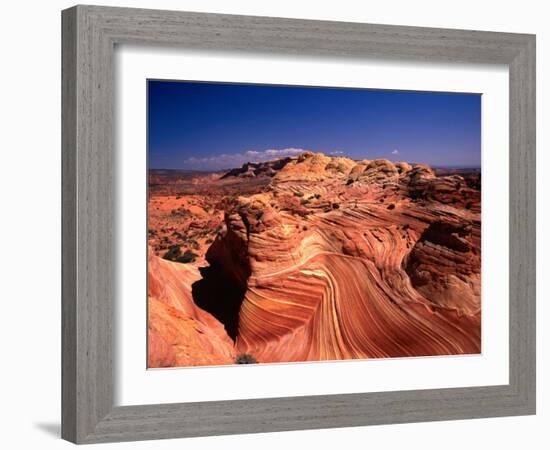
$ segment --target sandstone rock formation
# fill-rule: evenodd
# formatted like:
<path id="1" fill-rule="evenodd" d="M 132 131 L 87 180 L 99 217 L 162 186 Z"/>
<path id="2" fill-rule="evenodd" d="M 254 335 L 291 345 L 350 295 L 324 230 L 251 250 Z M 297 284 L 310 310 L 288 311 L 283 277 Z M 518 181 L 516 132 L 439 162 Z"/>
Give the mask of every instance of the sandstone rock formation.
<path id="1" fill-rule="evenodd" d="M 220 178 L 225 179 L 230 177 L 251 178 L 264 175 L 265 176 L 273 176 L 288 163 L 295 158 L 290 157 L 282 158 L 264 162 L 248 162 L 242 165 L 242 167 L 233 169 L 229 171 Z"/>
<path id="2" fill-rule="evenodd" d="M 379 160 L 356 161 L 307 152 L 268 168 L 274 170 L 255 191 L 240 196 L 237 189 L 223 201 L 223 222 L 213 242 L 200 248 L 201 255 L 195 263 L 185 265 L 152 256 L 149 267 L 149 363 L 151 367 L 233 363 L 236 354 L 248 353 L 261 363 L 297 361 L 463 354 L 479 353 L 481 344 L 481 245 L 480 192 L 459 175 L 439 176 L 428 166 Z M 227 182 L 242 183 L 250 169 L 244 167 L 209 185 L 212 191 Z"/>
<path id="3" fill-rule="evenodd" d="M 148 268 L 148 367 L 170 367 L 221 364 L 231 364 L 235 356 L 234 344 L 225 331 L 223 325 L 210 314 L 196 306 L 193 300 L 191 285 L 202 277 L 196 267 L 165 261 L 156 256 L 149 249 Z"/>

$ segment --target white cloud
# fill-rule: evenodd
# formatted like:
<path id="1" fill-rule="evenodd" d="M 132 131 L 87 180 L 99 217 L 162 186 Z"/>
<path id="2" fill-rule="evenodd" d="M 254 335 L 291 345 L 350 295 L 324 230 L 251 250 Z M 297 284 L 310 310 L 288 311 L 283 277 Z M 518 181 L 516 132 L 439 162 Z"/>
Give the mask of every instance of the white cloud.
<path id="1" fill-rule="evenodd" d="M 259 152 L 260 154 L 263 153 L 265 157 L 269 156 L 284 157 L 284 156 L 297 155 L 302 153 L 307 150 L 297 148 L 287 148 L 285 149 L 272 149 L 264 150 L 263 152 Z"/>
<path id="2" fill-rule="evenodd" d="M 390 153 L 394 155 L 400 154 L 398 153 L 400 152 L 396 149 L 395 149 Z"/>

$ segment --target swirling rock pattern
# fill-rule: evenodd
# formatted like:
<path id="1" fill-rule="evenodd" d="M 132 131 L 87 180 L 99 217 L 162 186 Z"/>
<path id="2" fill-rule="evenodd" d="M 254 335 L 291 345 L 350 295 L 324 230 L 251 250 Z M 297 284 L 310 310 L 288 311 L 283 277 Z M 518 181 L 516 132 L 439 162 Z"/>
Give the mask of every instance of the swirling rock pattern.
<path id="1" fill-rule="evenodd" d="M 472 188 L 461 175 L 437 176 L 429 166 L 377 160 L 356 161 L 307 152 L 297 158 L 285 158 L 284 164 L 270 164 L 269 171 L 253 166 L 267 180 L 255 194 L 233 195 L 224 204 L 223 227 L 195 264 L 187 265 L 165 261 L 155 256 L 149 266 L 149 363 L 152 367 L 232 363 L 236 354 L 249 353 L 262 363 L 277 362 L 465 354 L 479 353 L 481 344 L 481 253 L 480 190 Z M 238 182 L 251 177 L 241 175 L 250 171 L 244 170 L 223 179 Z"/>
<path id="2" fill-rule="evenodd" d="M 196 267 L 165 261 L 157 257 L 149 249 L 148 274 L 148 367 L 169 367 L 220 364 L 231 364 L 235 356 L 234 346 L 224 329 L 223 325 L 210 314 L 196 306 L 192 297 L 191 285 L 202 277 Z"/>

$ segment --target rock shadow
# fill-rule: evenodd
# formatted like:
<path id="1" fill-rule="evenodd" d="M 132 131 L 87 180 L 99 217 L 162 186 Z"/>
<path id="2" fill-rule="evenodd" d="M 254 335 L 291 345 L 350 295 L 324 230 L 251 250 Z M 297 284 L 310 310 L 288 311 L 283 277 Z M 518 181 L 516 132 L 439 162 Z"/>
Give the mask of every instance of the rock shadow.
<path id="1" fill-rule="evenodd" d="M 239 316 L 240 310 L 247 288 L 233 278 L 228 276 L 221 265 L 214 263 L 207 267 L 200 268 L 201 279 L 192 284 L 192 294 L 195 304 L 202 309 L 210 313 L 223 324 L 229 336 L 235 341 L 238 332 L 239 324 Z"/>

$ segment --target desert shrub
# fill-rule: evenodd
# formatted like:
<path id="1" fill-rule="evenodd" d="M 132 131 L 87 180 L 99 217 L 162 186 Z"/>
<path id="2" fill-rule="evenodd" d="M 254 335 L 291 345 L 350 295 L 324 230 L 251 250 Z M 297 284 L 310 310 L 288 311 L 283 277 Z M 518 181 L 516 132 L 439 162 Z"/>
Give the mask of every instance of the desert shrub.
<path id="1" fill-rule="evenodd" d="M 469 177 L 465 180 L 468 187 L 478 190 L 481 190 L 481 177 L 479 176 L 475 177 Z"/>
<path id="2" fill-rule="evenodd" d="M 354 180 L 352 178 L 348 178 L 347 183 L 346 181 L 346 185 L 350 185 L 353 184 Z"/>
<path id="3" fill-rule="evenodd" d="M 198 255 L 193 252 L 190 250 L 186 250 L 184 254 L 176 258 L 176 261 L 182 263 L 187 263 L 194 262 L 198 256 Z"/>
<path id="4" fill-rule="evenodd" d="M 303 197 L 304 195 L 304 193 L 299 191 L 292 193 L 295 195 L 293 196 L 299 197 Z"/>
<path id="5" fill-rule="evenodd" d="M 174 245 L 169 247 L 168 251 L 164 254 L 163 259 L 176 262 L 185 263 L 194 262 L 198 256 L 198 255 L 190 250 L 186 250 L 182 255 L 181 251 L 181 247 L 178 245 Z"/>
<path id="6" fill-rule="evenodd" d="M 208 244 L 209 244 L 213 243 L 213 239 L 211 238 L 207 238 L 209 239 L 206 239 L 205 243 Z"/>
<path id="7" fill-rule="evenodd" d="M 339 209 L 340 205 L 337 203 L 332 203 L 332 209 Z"/>
<path id="8" fill-rule="evenodd" d="M 262 210 L 258 210 L 257 212 L 256 210 L 255 216 L 257 220 L 259 220 L 263 217 L 264 213 L 264 211 Z"/>
<path id="9" fill-rule="evenodd" d="M 425 199 L 426 197 L 425 193 L 419 190 L 414 190 L 416 191 L 412 191 L 409 193 L 409 197 L 414 201 Z"/>
<path id="10" fill-rule="evenodd" d="M 181 254 L 181 250 L 179 245 L 174 245 L 169 247 L 167 252 L 163 255 L 163 259 L 173 261 L 175 261 L 180 254 Z"/>
<path id="11" fill-rule="evenodd" d="M 465 206 L 465 208 L 469 210 L 470 209 L 471 209 L 473 205 L 472 206 L 472 202 L 467 202 Z"/>
<path id="12" fill-rule="evenodd" d="M 387 207 L 388 210 L 392 210 L 395 209 L 395 204 L 391 203 L 393 204 L 389 204 Z"/>
<path id="13" fill-rule="evenodd" d="M 238 355 L 237 355 L 235 359 L 235 363 L 238 364 L 254 364 L 258 363 L 258 362 L 255 357 L 248 353 L 242 353 Z"/>
<path id="14" fill-rule="evenodd" d="M 309 202 L 309 200 L 304 198 L 303 197 L 300 201 L 300 204 L 303 205 L 307 205 Z"/>
<path id="15" fill-rule="evenodd" d="M 321 195 L 318 193 L 317 193 L 313 195 L 313 198 L 317 199 L 317 200 L 321 198 Z"/>

